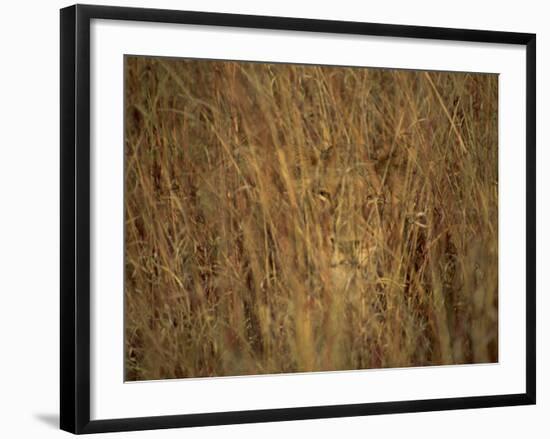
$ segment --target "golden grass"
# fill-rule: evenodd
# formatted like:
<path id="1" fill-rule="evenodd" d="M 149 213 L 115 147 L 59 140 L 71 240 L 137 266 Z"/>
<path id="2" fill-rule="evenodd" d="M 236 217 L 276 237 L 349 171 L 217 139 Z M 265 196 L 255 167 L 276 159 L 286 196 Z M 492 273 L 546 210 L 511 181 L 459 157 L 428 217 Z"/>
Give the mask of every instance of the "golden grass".
<path id="1" fill-rule="evenodd" d="M 497 129 L 498 79 L 496 75 L 132 57 L 125 58 L 125 354 L 126 380 L 177 378 L 493 362 L 498 360 L 498 152 Z"/>

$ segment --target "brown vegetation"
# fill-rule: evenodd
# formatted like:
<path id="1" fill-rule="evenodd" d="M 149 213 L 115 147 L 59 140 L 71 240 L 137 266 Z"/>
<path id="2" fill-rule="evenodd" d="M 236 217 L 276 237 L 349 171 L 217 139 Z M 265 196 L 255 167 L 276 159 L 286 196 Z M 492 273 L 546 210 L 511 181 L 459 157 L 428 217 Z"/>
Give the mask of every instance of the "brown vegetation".
<path id="1" fill-rule="evenodd" d="M 494 362 L 498 356 L 498 154 L 497 129 L 498 79 L 496 75 L 132 57 L 125 58 L 125 344 L 126 380 L 134 380 Z"/>

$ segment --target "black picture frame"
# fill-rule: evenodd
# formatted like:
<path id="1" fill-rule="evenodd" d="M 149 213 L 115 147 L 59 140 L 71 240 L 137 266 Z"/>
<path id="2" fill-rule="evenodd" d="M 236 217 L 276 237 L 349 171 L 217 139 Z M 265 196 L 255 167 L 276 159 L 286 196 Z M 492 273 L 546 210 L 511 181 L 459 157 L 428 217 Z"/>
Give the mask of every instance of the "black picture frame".
<path id="1" fill-rule="evenodd" d="M 62 429 L 76 434 L 166 428 L 356 416 L 536 404 L 535 300 L 536 230 L 535 180 L 536 108 L 536 34 L 520 33 L 305 19 L 118 7 L 74 5 L 60 11 L 61 150 L 60 160 L 61 168 L 61 275 L 60 424 Z M 297 31 L 445 40 L 522 45 L 526 47 L 526 157 L 527 161 L 526 258 L 526 392 L 516 394 L 324 406 L 160 416 L 120 419 L 90 420 L 90 141 L 90 23 L 92 19 L 122 20 Z"/>

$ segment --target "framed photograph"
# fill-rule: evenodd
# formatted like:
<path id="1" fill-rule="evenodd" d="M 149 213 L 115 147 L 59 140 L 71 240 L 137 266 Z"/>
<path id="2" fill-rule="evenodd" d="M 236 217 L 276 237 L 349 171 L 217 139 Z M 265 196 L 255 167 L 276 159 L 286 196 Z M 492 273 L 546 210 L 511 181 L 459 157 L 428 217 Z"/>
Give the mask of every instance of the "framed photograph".
<path id="1" fill-rule="evenodd" d="M 535 404 L 535 34 L 212 13 L 75 5 L 61 10 L 61 428 L 74 433 L 86 433 Z"/>

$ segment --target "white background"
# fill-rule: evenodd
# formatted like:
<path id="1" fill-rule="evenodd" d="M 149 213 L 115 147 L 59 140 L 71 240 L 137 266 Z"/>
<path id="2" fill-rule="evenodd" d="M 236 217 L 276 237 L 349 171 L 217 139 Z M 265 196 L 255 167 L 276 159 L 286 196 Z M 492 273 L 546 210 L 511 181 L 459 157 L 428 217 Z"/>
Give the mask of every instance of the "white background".
<path id="1" fill-rule="evenodd" d="M 58 406 L 58 352 L 59 222 L 58 83 L 58 9 L 68 3 L 56 1 L 45 2 L 27 1 L 3 6 L 1 18 L 0 116 L 0 199 L 2 203 L 0 214 L 0 331 L 0 432 L 6 437 L 53 437 L 66 435 L 56 429 Z M 251 1 L 157 1 L 111 2 L 104 0 L 108 4 L 334 19 L 533 32 L 538 33 L 538 225 L 538 293 L 539 402 L 538 406 L 308 421 L 120 434 L 111 437 L 212 437 L 279 437 L 285 435 L 323 437 L 382 437 L 463 438 L 467 436 L 548 437 L 550 430 L 550 383 L 541 372 L 547 364 L 549 326 L 541 317 L 550 312 L 549 303 L 542 295 L 549 286 L 550 278 L 545 276 L 550 258 L 550 233 L 541 226 L 550 219 L 550 175 L 543 176 L 542 170 L 550 165 L 550 155 L 541 148 L 548 136 L 542 121 L 550 118 L 550 92 L 542 80 L 548 73 L 547 45 L 550 40 L 549 15 L 541 1 L 503 2 L 462 0 L 445 5 L 441 2 L 415 1 L 358 2 L 353 0 L 302 2 L 278 0 L 264 4 Z"/>

